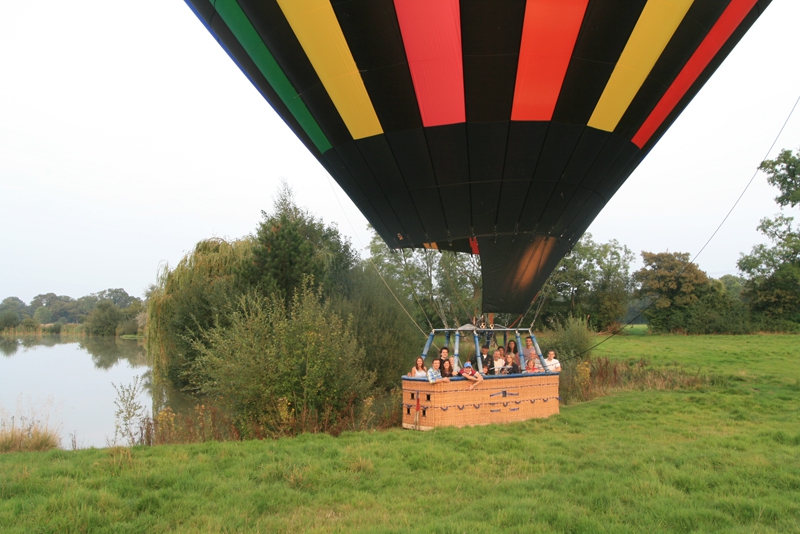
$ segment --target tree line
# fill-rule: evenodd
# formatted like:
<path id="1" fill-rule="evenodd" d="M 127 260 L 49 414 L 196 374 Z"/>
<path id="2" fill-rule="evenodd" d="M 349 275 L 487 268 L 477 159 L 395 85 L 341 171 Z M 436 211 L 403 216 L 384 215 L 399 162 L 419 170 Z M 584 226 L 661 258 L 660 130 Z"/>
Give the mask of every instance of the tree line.
<path id="1" fill-rule="evenodd" d="M 0 332 L 9 331 L 25 333 L 42 331 L 51 334 L 58 334 L 68 329 L 72 333 L 83 332 L 90 335 L 100 336 L 136 334 L 144 320 L 144 300 L 130 295 L 124 289 L 112 288 L 75 299 L 69 296 L 52 293 L 36 295 L 28 305 L 21 299 L 14 296 L 5 298 L 0 304 Z"/>

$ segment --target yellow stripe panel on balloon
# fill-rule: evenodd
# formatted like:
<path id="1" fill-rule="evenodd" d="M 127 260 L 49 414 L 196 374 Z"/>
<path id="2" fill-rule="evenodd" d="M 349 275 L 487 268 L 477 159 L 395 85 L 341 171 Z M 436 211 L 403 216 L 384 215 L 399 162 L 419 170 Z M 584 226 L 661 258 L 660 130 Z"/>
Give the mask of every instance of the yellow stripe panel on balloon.
<path id="1" fill-rule="evenodd" d="M 354 139 L 359 139 L 379 134 L 383 131 L 362 79 L 329 0 L 278 0 L 278 3 L 326 90 Z"/>
<path id="2" fill-rule="evenodd" d="M 644 8 L 596 107 L 588 123 L 589 126 L 606 131 L 613 131 L 642 85 L 688 11 L 694 0 L 649 0 Z"/>

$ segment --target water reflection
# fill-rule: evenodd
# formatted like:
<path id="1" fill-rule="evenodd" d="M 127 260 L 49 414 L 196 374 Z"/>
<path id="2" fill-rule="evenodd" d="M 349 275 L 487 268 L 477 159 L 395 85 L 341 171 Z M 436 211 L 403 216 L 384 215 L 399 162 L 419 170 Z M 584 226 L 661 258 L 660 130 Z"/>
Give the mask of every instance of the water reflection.
<path id="1" fill-rule="evenodd" d="M 146 352 L 143 344 L 135 341 L 108 337 L 101 337 L 99 338 L 87 338 L 79 342 L 80 347 L 84 349 L 91 355 L 94 366 L 100 369 L 107 369 L 115 365 L 121 360 L 126 360 L 133 367 L 142 367 L 148 365 Z"/>
<path id="2" fill-rule="evenodd" d="M 79 347 L 90 354 L 95 367 L 99 369 L 109 369 L 123 360 L 127 361 L 131 367 L 143 367 L 148 365 L 147 357 L 144 345 L 136 340 L 127 340 L 113 337 L 79 338 L 63 336 L 27 336 L 29 337 L 10 338 L 0 337 L 0 352 L 3 356 L 10 357 L 15 355 L 21 350 L 25 351 L 37 347 L 53 347 L 57 345 L 65 345 L 77 343 Z"/>

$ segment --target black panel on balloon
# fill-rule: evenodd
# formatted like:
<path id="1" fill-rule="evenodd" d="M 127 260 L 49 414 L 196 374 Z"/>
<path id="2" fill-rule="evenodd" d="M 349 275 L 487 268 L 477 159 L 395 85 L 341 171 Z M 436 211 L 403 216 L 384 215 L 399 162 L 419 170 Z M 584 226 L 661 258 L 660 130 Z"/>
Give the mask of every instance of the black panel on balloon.
<path id="1" fill-rule="evenodd" d="M 507 144 L 506 139 L 509 126 L 509 122 L 499 122 L 495 123 L 471 123 L 467 125 L 469 157 L 469 178 L 471 185 L 472 211 L 472 224 L 476 229 L 494 228 L 496 221 L 497 209 L 500 198 L 501 182 Z"/>
<path id="2" fill-rule="evenodd" d="M 445 240 L 449 240 L 454 237 L 462 237 L 471 235 L 470 192 L 468 184 L 467 183 L 451 186 L 442 186 L 440 189 L 449 235 L 445 236 Z"/>
<path id="3" fill-rule="evenodd" d="M 592 162 L 590 167 L 584 174 L 583 179 L 579 182 L 582 187 L 592 190 L 596 190 L 606 174 L 622 153 L 627 148 L 634 151 L 638 151 L 638 148 L 629 141 L 621 138 L 615 135 L 609 135 L 603 149 Z"/>
<path id="4" fill-rule="evenodd" d="M 583 22 L 563 84 L 553 117 L 553 121 L 581 125 L 587 124 L 636 23 L 647 0 L 596 0 L 589 3 Z"/>
<path id="5" fill-rule="evenodd" d="M 511 113 L 525 7 L 525 0 L 467 0 L 461 2 L 461 24 L 466 116 L 468 122 L 508 121 Z"/>
<path id="6" fill-rule="evenodd" d="M 436 177 L 436 181 L 439 186 L 464 183 L 468 182 L 469 172 L 469 163 L 467 146 L 466 123 L 425 128 L 425 133 L 427 140 L 430 155 Z"/>
<path id="7" fill-rule="evenodd" d="M 591 127 L 586 127 L 583 130 L 576 146 L 559 180 L 564 183 L 577 184 L 581 183 L 588 171 L 604 149 L 605 145 L 611 134 Z"/>
<path id="8" fill-rule="evenodd" d="M 478 242 L 481 253 L 481 265 L 483 277 L 483 312 L 494 312 L 523 313 L 528 309 L 534 296 L 542 286 L 552 270 L 569 247 L 569 243 L 537 234 L 532 239 L 528 236 L 514 238 L 509 236 L 478 238 Z"/>
<path id="9" fill-rule="evenodd" d="M 422 127 L 421 118 L 400 32 L 392 0 L 333 0 L 332 4 L 338 20 L 385 133 Z"/>
<path id="10" fill-rule="evenodd" d="M 425 241 L 426 231 L 421 222 L 417 208 L 413 202 L 395 161 L 394 157 L 384 136 L 380 135 L 359 140 L 355 142 L 367 164 L 393 210 L 402 224 L 409 238 L 416 243 L 421 243 Z"/>

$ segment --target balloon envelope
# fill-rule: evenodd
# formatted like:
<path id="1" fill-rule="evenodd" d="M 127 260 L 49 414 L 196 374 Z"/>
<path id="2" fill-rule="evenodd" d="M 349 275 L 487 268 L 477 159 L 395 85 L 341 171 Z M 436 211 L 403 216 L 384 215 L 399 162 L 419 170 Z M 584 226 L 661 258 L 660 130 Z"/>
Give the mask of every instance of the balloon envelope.
<path id="1" fill-rule="evenodd" d="M 266 99 L 351 198 L 391 248 L 428 248 L 480 254 L 483 274 L 483 309 L 487 312 L 524 312 L 553 269 L 769 3 L 769 0 L 285 0 L 186 0 L 193 11 Z"/>

